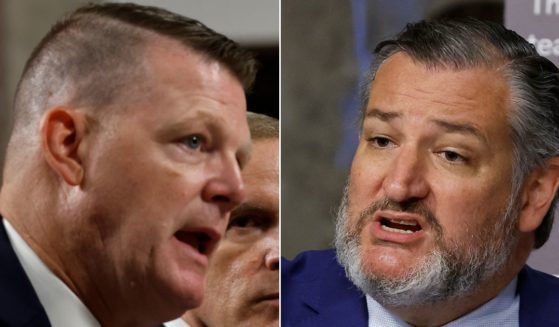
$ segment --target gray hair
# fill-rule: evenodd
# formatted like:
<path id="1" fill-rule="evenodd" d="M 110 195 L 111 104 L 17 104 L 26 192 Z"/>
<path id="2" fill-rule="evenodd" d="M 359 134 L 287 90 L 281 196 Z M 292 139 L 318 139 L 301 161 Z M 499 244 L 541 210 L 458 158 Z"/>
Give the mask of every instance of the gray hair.
<path id="1" fill-rule="evenodd" d="M 431 68 L 440 68 L 458 70 L 480 67 L 497 70 L 507 79 L 511 93 L 511 108 L 509 117 L 513 146 L 513 176 L 511 201 L 515 201 L 526 176 L 535 169 L 546 165 L 546 160 L 559 154 L 559 71 L 555 65 L 537 53 L 536 48 L 516 33 L 497 23 L 482 21 L 470 17 L 436 21 L 426 21 L 410 24 L 394 39 L 381 42 L 375 49 L 376 56 L 362 91 L 361 123 L 362 123 L 369 98 L 370 87 L 380 66 L 389 57 L 399 52 L 403 52 L 414 60 Z M 539 248 L 548 240 L 553 223 L 555 206 L 558 198 L 556 194 L 553 202 L 543 221 L 536 231 L 534 248 Z"/>

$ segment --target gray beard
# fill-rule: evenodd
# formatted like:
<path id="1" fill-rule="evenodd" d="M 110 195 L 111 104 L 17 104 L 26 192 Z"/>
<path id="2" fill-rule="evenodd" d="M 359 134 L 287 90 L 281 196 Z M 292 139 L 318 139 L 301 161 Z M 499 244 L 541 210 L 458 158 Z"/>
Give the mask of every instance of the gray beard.
<path id="1" fill-rule="evenodd" d="M 518 241 L 518 235 L 515 231 L 517 212 L 513 201 L 510 202 L 501 219 L 491 227 L 474 235 L 466 242 L 456 243 L 443 241 L 442 229 L 437 220 L 428 209 L 421 205 L 415 210 L 399 209 L 403 211 L 411 211 L 422 214 L 437 234 L 435 249 L 414 266 L 401 278 L 392 278 L 377 275 L 373 272 L 367 271 L 361 256 L 360 232 L 375 211 L 389 207 L 393 209 L 399 206 L 386 200 L 374 203 L 360 214 L 358 222 L 355 226 L 348 226 L 348 199 L 347 187 L 337 215 L 335 242 L 338 262 L 345 268 L 346 276 L 361 290 L 383 305 L 397 307 L 432 304 L 467 295 L 476 290 L 480 284 L 494 276 L 507 262 Z"/>

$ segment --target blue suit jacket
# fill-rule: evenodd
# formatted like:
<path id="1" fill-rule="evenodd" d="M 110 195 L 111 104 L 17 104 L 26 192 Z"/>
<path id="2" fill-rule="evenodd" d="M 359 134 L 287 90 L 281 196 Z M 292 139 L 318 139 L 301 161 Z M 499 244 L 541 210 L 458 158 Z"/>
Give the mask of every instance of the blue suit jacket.
<path id="1" fill-rule="evenodd" d="M 10 243 L 0 216 L 0 326 L 19 327 L 51 327 L 47 315 L 36 294 L 13 249 Z"/>
<path id="2" fill-rule="evenodd" d="M 338 326 L 366 327 L 368 323 L 368 316 L 365 297 L 345 276 L 344 269 L 338 264 L 333 250 L 303 252 L 292 261 L 282 260 L 281 298 L 282 326 L 290 327 L 321 326 L 319 327 Z M 548 326 L 559 326 L 559 278 L 537 271 L 525 266 L 518 276 L 518 284 L 517 291 L 520 295 L 519 321 L 521 327 Z"/>

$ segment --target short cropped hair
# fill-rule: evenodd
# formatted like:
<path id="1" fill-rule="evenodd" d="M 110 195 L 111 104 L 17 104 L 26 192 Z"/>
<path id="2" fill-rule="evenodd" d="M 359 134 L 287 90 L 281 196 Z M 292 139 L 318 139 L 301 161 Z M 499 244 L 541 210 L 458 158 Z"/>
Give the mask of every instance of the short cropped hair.
<path id="1" fill-rule="evenodd" d="M 510 89 L 512 106 L 508 117 L 511 130 L 513 146 L 513 182 L 512 199 L 516 198 L 527 175 L 535 169 L 545 165 L 546 159 L 559 155 L 559 72 L 556 66 L 547 59 L 537 53 L 535 47 L 516 33 L 496 23 L 483 21 L 471 18 L 459 18 L 436 21 L 423 21 L 409 25 L 394 39 L 381 42 L 375 49 L 376 56 L 371 68 L 367 82 L 363 89 L 361 121 L 363 121 L 371 85 L 377 71 L 385 60 L 396 53 L 402 52 L 415 61 L 432 68 L 459 70 L 481 67 L 499 71 L 507 81 Z M 553 202 L 542 223 L 536 231 L 534 248 L 540 248 L 549 237 L 553 223 L 555 207 L 558 198 L 556 194 Z"/>
<path id="2" fill-rule="evenodd" d="M 34 50 L 27 62 L 16 91 L 14 106 L 15 123 L 28 123 L 31 118 L 37 118 L 48 104 L 50 99 L 62 96 L 71 103 L 85 106 L 102 107 L 113 103 L 120 94 L 141 78 L 144 51 L 147 46 L 149 34 L 163 36 L 178 42 L 213 61 L 223 64 L 242 85 L 247 92 L 253 84 L 256 72 L 256 62 L 252 55 L 233 41 L 207 27 L 198 21 L 159 8 L 126 3 L 89 4 L 74 11 L 55 24 Z"/>
<path id="3" fill-rule="evenodd" d="M 276 119 L 262 114 L 251 112 L 247 112 L 247 118 L 252 140 L 259 140 L 275 138 L 279 138 L 279 121 Z"/>

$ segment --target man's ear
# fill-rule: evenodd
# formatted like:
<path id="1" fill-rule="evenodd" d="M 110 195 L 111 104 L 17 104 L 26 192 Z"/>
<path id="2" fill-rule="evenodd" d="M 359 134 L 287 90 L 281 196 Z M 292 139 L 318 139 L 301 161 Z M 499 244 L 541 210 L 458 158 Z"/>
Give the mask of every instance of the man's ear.
<path id="1" fill-rule="evenodd" d="M 50 109 L 43 115 L 40 128 L 42 149 L 46 160 L 50 167 L 68 184 L 74 186 L 82 184 L 84 176 L 84 170 L 78 149 L 81 146 L 87 131 L 86 128 L 86 116 L 83 112 L 73 109 L 65 107 L 55 107 Z"/>
<path id="2" fill-rule="evenodd" d="M 544 166 L 533 171 L 526 179 L 521 196 L 521 209 L 519 223 L 519 228 L 521 232 L 532 232 L 538 228 L 549 209 L 555 196 L 555 194 L 559 186 L 559 157 L 554 157 L 547 160 Z"/>

